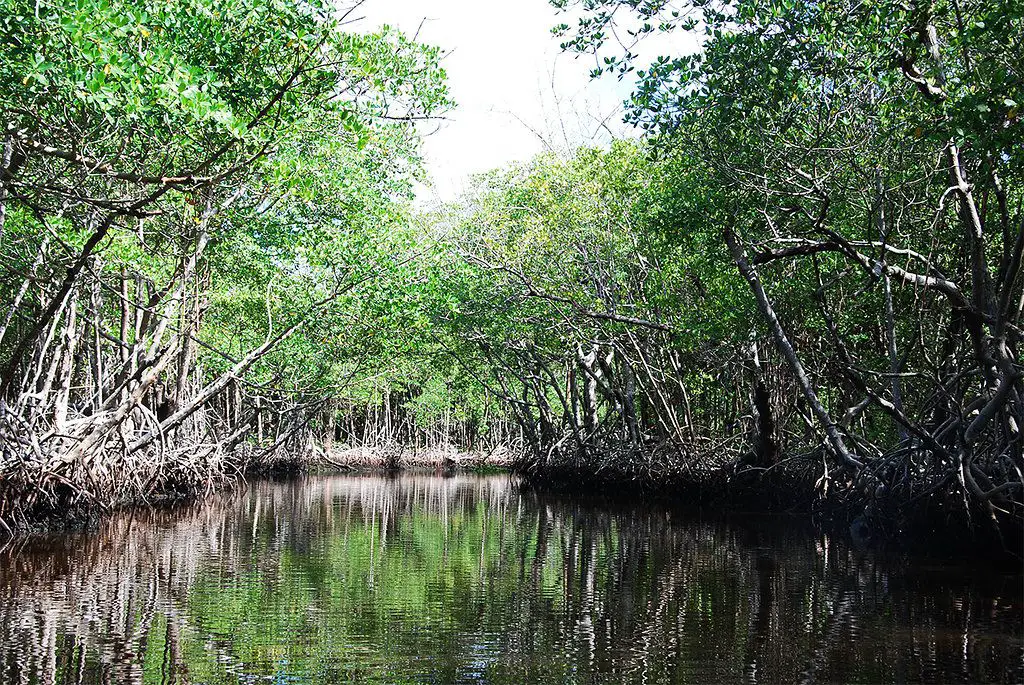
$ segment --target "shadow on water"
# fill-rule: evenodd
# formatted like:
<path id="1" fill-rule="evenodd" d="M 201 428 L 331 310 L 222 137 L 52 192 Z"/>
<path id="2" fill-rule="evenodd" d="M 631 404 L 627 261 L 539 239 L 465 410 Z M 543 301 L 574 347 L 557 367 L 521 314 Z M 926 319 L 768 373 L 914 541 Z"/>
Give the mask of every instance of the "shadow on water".
<path id="1" fill-rule="evenodd" d="M 549 683 L 868 682 L 1019 682 L 1023 680 L 1022 577 L 990 570 L 875 559 L 778 518 L 735 523 L 688 520 L 656 508 L 606 508 L 520 488 L 506 477 L 404 475 L 397 478 L 330 476 L 260 484 L 201 504 L 113 517 L 92 533 L 34 539 L 0 552 L 0 683 L 49 683 L 428 682 Z"/>

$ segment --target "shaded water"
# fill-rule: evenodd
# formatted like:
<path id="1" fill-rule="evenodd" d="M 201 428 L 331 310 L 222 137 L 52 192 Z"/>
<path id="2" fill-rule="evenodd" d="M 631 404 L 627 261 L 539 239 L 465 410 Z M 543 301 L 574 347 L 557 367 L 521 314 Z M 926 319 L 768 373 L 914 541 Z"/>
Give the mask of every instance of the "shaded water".
<path id="1" fill-rule="evenodd" d="M 684 520 L 652 507 L 611 511 L 523 490 L 503 476 L 450 478 L 410 475 L 391 480 L 374 477 L 313 477 L 286 483 L 264 482 L 202 504 L 111 518 L 97 532 L 32 541 L 0 552 L 0 683 L 415 683 L 1020 682 L 1024 679 L 1022 577 L 988 570 L 883 562 L 807 531 L 790 519 L 730 524 Z"/>

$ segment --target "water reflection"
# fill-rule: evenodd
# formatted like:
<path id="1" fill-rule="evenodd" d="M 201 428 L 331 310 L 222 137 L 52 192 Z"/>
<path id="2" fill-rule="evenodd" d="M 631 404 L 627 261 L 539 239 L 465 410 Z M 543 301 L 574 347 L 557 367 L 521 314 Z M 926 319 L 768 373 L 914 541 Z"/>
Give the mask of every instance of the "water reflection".
<path id="1" fill-rule="evenodd" d="M 36 540 L 0 553 L 0 683 L 327 683 L 360 682 L 616 683 L 799 682 L 1019 682 L 1024 679 L 1021 578 L 978 570 L 884 564 L 778 521 L 741 525 L 676 520 L 663 510 L 639 509 L 613 512 L 522 490 L 505 478 L 406 476 L 392 480 L 370 477 L 316 477 L 288 483 L 260 483 L 200 505 L 111 518 L 95 533 Z"/>

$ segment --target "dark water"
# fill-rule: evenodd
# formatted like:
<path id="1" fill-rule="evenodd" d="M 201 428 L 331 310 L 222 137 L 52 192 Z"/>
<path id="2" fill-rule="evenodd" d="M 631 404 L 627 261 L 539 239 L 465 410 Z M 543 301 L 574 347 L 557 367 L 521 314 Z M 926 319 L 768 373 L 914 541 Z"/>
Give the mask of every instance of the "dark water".
<path id="1" fill-rule="evenodd" d="M 1022 577 L 991 570 L 878 560 L 806 531 L 792 519 L 729 524 L 693 522 L 651 507 L 610 511 L 522 490 L 505 478 L 408 476 L 393 480 L 371 477 L 317 477 L 289 483 L 263 483 L 200 505 L 112 518 L 97 532 L 24 543 L 0 552 L 0 683 L 442 683 L 1019 682 L 1024 680 Z"/>

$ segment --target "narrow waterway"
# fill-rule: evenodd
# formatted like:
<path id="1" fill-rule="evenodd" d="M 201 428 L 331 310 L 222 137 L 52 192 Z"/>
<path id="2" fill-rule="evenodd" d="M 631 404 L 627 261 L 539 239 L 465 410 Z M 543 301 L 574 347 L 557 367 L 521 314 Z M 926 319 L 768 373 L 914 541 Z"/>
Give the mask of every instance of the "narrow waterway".
<path id="1" fill-rule="evenodd" d="M 505 476 L 405 476 L 399 478 L 328 476 L 258 483 L 200 504 L 115 516 L 93 532 L 37 539 L 9 546 L 0 555 L 0 683 L 441 683 L 1020 682 L 1024 680 L 1023 577 L 1002 570 L 876 557 L 809 531 L 794 518 L 705 523 L 650 507 L 608 509 L 525 490 Z"/>

